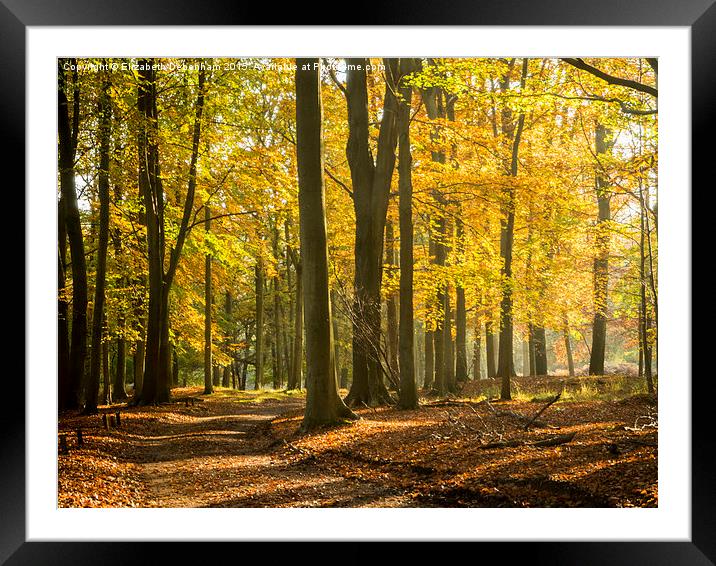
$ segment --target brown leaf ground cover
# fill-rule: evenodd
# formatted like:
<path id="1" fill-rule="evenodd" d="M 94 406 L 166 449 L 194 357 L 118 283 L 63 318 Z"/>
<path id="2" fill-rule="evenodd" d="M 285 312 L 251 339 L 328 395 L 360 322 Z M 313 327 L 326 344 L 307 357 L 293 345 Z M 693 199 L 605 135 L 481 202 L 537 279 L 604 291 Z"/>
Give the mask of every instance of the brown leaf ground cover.
<path id="1" fill-rule="evenodd" d="M 419 410 L 403 411 L 388 407 L 359 409 L 359 422 L 300 434 L 303 400 L 301 393 L 219 391 L 210 397 L 202 396 L 199 388 L 174 389 L 173 398 L 179 401 L 154 407 L 100 407 L 105 413 L 121 412 L 121 426 L 104 430 L 101 418 L 66 414 L 60 416 L 59 433 L 66 435 L 69 452 L 58 456 L 58 506 L 63 507 L 655 507 L 658 503 L 656 398 L 644 395 L 628 395 L 616 400 L 599 397 L 614 394 L 615 385 L 603 377 L 603 386 L 585 381 L 545 380 L 531 387 L 531 397 L 520 394 L 511 402 L 490 402 L 471 383 L 454 399 L 422 398 Z M 540 394 L 560 386 L 564 396 L 546 410 L 527 431 L 524 426 L 550 398 Z M 83 430 L 84 445 L 76 447 L 76 428 Z M 571 438 L 562 444 L 544 446 L 562 438 Z M 584 392 L 585 382 L 592 389 L 587 400 Z"/>

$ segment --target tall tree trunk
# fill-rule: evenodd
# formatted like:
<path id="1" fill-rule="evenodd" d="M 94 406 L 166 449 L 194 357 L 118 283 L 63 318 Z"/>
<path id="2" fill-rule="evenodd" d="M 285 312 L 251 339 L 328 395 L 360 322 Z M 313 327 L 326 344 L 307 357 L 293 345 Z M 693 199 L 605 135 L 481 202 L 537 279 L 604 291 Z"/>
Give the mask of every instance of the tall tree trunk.
<path id="1" fill-rule="evenodd" d="M 77 85 L 74 91 L 73 105 L 74 109 L 72 126 L 70 121 L 63 59 L 58 61 L 58 124 L 60 188 L 64 211 L 65 223 L 71 258 L 72 284 L 72 321 L 67 385 L 62 388 L 66 397 L 60 401 L 63 409 L 73 409 L 78 407 L 83 380 L 87 348 L 87 318 L 88 296 L 86 263 L 83 238 L 75 183 L 74 164 L 79 114 L 79 91 Z"/>
<path id="2" fill-rule="evenodd" d="M 649 333 L 649 313 L 647 309 L 647 294 L 646 255 L 645 243 L 647 237 L 646 208 L 644 197 L 643 188 L 640 184 L 639 190 L 640 206 L 640 311 L 641 315 L 640 320 L 640 328 L 641 332 L 640 341 L 642 346 L 643 366 L 643 372 L 646 379 L 647 387 L 650 394 L 654 394 L 654 387 L 651 364 L 652 360 Z"/>
<path id="3" fill-rule="evenodd" d="M 452 337 L 453 315 L 453 311 L 451 303 L 451 296 L 449 284 L 445 289 L 444 302 L 444 313 L 445 319 L 443 329 L 444 351 L 444 384 L 445 390 L 453 393 L 456 391 L 455 374 L 455 353 L 454 342 Z"/>
<path id="4" fill-rule="evenodd" d="M 330 296 L 332 319 L 332 328 L 334 348 L 334 362 L 337 379 L 340 377 L 340 387 L 344 389 L 345 385 L 343 382 L 340 360 L 340 348 L 338 342 L 339 331 L 337 313 L 337 308 L 336 293 L 335 289 L 330 289 Z"/>
<path id="5" fill-rule="evenodd" d="M 436 297 L 436 301 L 442 312 L 443 316 L 434 334 L 434 346 L 435 368 L 434 384 L 433 388 L 440 396 L 445 395 L 447 390 L 446 375 L 446 350 L 445 331 L 446 325 L 449 329 L 449 314 L 445 308 L 446 304 L 446 300 L 447 290 L 443 282 L 439 282 Z M 444 243 L 446 228 L 446 219 L 441 215 L 436 221 L 438 238 L 435 245 L 436 253 L 436 265 L 440 268 L 445 266 L 446 251 Z"/>
<path id="6" fill-rule="evenodd" d="M 149 298 L 146 333 L 144 373 L 140 401 L 146 404 L 157 402 L 160 396 L 160 354 L 162 315 L 163 271 L 163 251 L 162 230 L 163 194 L 159 186 L 158 167 L 156 96 L 156 72 L 152 67 L 154 60 L 143 60 L 143 69 L 139 71 L 138 104 L 140 119 L 140 129 L 138 141 L 139 176 L 139 187 L 144 199 L 148 258 L 148 282 Z"/>
<path id="7" fill-rule="evenodd" d="M 610 239 L 609 235 L 610 209 L 610 197 L 607 177 L 597 164 L 598 170 L 596 176 L 596 189 L 598 208 L 598 215 L 595 236 L 594 283 L 594 308 L 595 312 L 593 324 L 591 352 L 589 370 L 589 375 L 603 375 L 605 370 L 605 360 L 607 317 L 608 264 Z M 612 143 L 607 140 L 611 132 L 601 124 L 596 126 L 595 146 L 597 159 L 609 152 Z"/>
<path id="8" fill-rule="evenodd" d="M 488 378 L 494 378 L 496 375 L 496 359 L 495 336 L 493 330 L 493 323 L 489 320 L 485 322 L 485 332 L 486 354 L 486 365 Z"/>
<path id="9" fill-rule="evenodd" d="M 530 357 L 529 338 L 523 338 L 522 343 L 522 376 L 530 376 Z"/>
<path id="10" fill-rule="evenodd" d="M 255 299 L 256 321 L 256 342 L 255 346 L 256 360 L 256 368 L 254 388 L 256 390 L 260 389 L 263 385 L 264 363 L 264 284 L 263 257 L 259 255 L 255 269 Z"/>
<path id="11" fill-rule="evenodd" d="M 425 370 L 423 384 L 424 389 L 429 390 L 433 387 L 434 381 L 435 368 L 434 341 L 434 332 L 426 329 L 425 334 L 425 342 L 424 346 L 425 360 Z"/>
<path id="12" fill-rule="evenodd" d="M 294 251 L 294 264 L 296 275 L 295 315 L 294 322 L 293 348 L 291 362 L 291 371 L 289 381 L 288 390 L 301 389 L 303 370 L 303 296 L 302 273 L 302 261 L 297 258 Z"/>
<path id="13" fill-rule="evenodd" d="M 90 359 L 90 372 L 85 399 L 84 414 L 97 414 L 97 408 L 100 379 L 102 372 L 102 355 L 103 327 L 106 321 L 105 306 L 105 297 L 107 254 L 109 242 L 109 191 L 110 187 L 109 176 L 109 164 L 111 129 L 111 110 L 109 94 L 110 85 L 106 75 L 102 83 L 99 105 L 99 164 L 98 187 L 100 209 L 99 214 L 99 238 L 97 252 L 97 263 L 95 279 L 95 291 L 92 333 L 92 345 Z M 109 394 L 109 383 L 105 383 L 104 397 Z"/>
<path id="14" fill-rule="evenodd" d="M 413 298 L 413 231 L 412 208 L 412 157 L 410 147 L 410 135 L 409 124 L 412 93 L 411 87 L 401 83 L 400 89 L 401 100 L 397 115 L 399 195 L 400 265 L 400 291 L 399 354 L 400 386 L 398 406 L 403 409 L 414 409 L 418 407 L 417 383 L 415 374 Z M 412 60 L 401 59 L 400 66 L 401 82 L 403 77 L 412 72 L 415 66 Z"/>
<path id="15" fill-rule="evenodd" d="M 473 378 L 477 383 L 482 379 L 481 356 L 481 324 L 479 318 L 476 321 L 474 330 L 473 349 Z"/>
<path id="16" fill-rule="evenodd" d="M 138 142 L 140 191 L 143 196 L 145 205 L 149 276 L 149 302 L 147 320 L 147 338 L 145 348 L 145 361 L 143 385 L 138 403 L 147 404 L 168 401 L 170 394 L 170 382 L 171 352 L 169 338 L 169 295 L 178 263 L 190 226 L 193 210 L 204 98 L 204 85 L 205 73 L 202 67 L 198 73 L 198 84 L 187 192 L 182 216 L 174 247 L 170 251 L 167 272 L 164 271 L 165 256 L 164 195 L 159 159 L 156 73 L 153 59 L 142 60 L 142 68 L 139 72 L 138 105 L 140 117 L 140 130 Z"/>
<path id="17" fill-rule="evenodd" d="M 571 377 L 575 376 L 574 362 L 568 325 L 566 325 L 564 331 L 564 336 L 565 346 L 568 368 L 569 376 Z"/>
<path id="18" fill-rule="evenodd" d="M 395 293 L 391 291 L 386 300 L 387 324 L 386 349 L 387 353 L 387 360 L 389 371 L 394 375 L 398 375 L 398 308 Z M 390 269 L 394 269 L 396 265 L 395 252 L 395 237 L 393 224 L 392 220 L 387 220 L 385 231 L 385 262 Z"/>
<path id="19" fill-rule="evenodd" d="M 115 371 L 112 392 L 112 396 L 115 401 L 121 401 L 127 399 L 125 387 L 126 375 L 126 341 L 123 333 L 125 325 L 123 316 L 118 324 L 120 333 L 117 338 Z"/>
<path id="20" fill-rule="evenodd" d="M 346 153 L 351 173 L 356 224 L 354 285 L 355 297 L 353 320 L 353 380 L 346 402 L 350 405 L 373 405 L 392 401 L 383 381 L 381 366 L 377 350 L 379 346 L 381 330 L 380 293 L 382 278 L 383 239 L 390 187 L 395 163 L 397 102 L 395 80 L 397 73 L 397 59 L 386 59 L 386 86 L 377 146 L 377 155 L 374 163 L 369 144 L 368 100 L 366 68 L 368 59 L 348 59 L 346 94 L 348 110 L 349 136 Z"/>
<path id="21" fill-rule="evenodd" d="M 213 364 L 212 355 L 212 305 L 213 301 L 212 294 L 212 254 L 208 250 L 205 255 L 204 307 L 204 395 L 213 394 L 213 387 L 212 368 Z M 210 232 L 211 226 L 211 209 L 207 202 L 204 207 L 205 211 L 205 230 L 207 237 Z"/>
<path id="22" fill-rule="evenodd" d="M 497 376 L 501 377 L 501 399 L 506 400 L 511 399 L 510 379 L 514 372 L 513 349 L 513 322 L 512 273 L 512 261 L 515 213 L 515 188 L 509 184 L 503 191 L 504 203 L 503 217 L 501 221 L 501 255 L 503 259 L 502 276 L 504 281 L 500 311 L 500 327 L 499 354 Z M 524 112 L 519 115 L 516 128 L 512 123 L 512 113 L 508 110 L 503 110 L 503 132 L 511 142 L 511 156 L 509 170 L 509 175 L 514 178 L 518 173 L 518 154 L 525 118 Z M 521 90 L 524 90 L 528 67 L 528 59 L 524 57 L 522 67 Z M 507 90 L 509 83 L 509 77 L 505 78 L 503 85 L 503 91 Z"/>
<path id="23" fill-rule="evenodd" d="M 175 344 L 172 348 L 172 382 L 174 386 L 179 386 L 179 360 Z"/>
<path id="24" fill-rule="evenodd" d="M 277 267 L 276 272 L 272 280 L 273 292 L 273 310 L 272 314 L 273 338 L 272 350 L 274 358 L 273 389 L 280 389 L 283 383 L 284 370 L 283 365 L 282 319 L 281 318 L 281 294 L 280 271 L 279 267 L 280 263 L 280 255 L 278 245 L 278 229 L 274 225 L 273 232 L 273 239 L 272 244 L 273 252 Z"/>
<path id="25" fill-rule="evenodd" d="M 68 315 L 68 302 L 65 295 L 66 277 L 66 234 L 63 202 L 61 197 L 58 203 L 58 323 L 58 410 L 62 410 L 68 405 L 67 401 L 72 395 L 70 376 L 70 347 Z"/>
<path id="26" fill-rule="evenodd" d="M 325 191 L 323 177 L 324 168 L 320 82 L 320 59 L 297 59 L 296 82 L 296 138 L 299 191 L 300 243 L 302 260 L 304 264 L 303 275 L 306 333 L 307 383 L 306 404 L 302 428 L 307 431 L 321 425 L 338 422 L 344 418 L 358 418 L 343 402 L 338 394 L 331 328 L 331 314 L 329 292 L 327 237 L 325 210 Z"/>
<path id="27" fill-rule="evenodd" d="M 135 352 L 133 358 L 133 378 L 134 394 L 135 398 L 140 398 L 143 383 L 145 352 L 145 345 L 146 343 L 144 339 L 136 341 L 135 346 Z M 143 325 L 140 329 L 140 333 L 143 333 Z"/>
<path id="28" fill-rule="evenodd" d="M 106 314 L 103 316 L 102 341 L 101 339 L 102 360 L 102 381 L 103 385 L 102 392 L 102 399 L 104 404 L 112 404 L 112 398 L 110 370 L 110 344 L 108 334 L 108 326 Z"/>
<path id="29" fill-rule="evenodd" d="M 468 380 L 467 348 L 466 344 L 467 324 L 465 290 L 460 277 L 456 283 L 456 337 L 455 341 L 456 347 L 456 381 L 460 383 Z M 462 219 L 458 218 L 457 223 L 458 262 L 463 263 L 464 247 L 464 228 Z"/>

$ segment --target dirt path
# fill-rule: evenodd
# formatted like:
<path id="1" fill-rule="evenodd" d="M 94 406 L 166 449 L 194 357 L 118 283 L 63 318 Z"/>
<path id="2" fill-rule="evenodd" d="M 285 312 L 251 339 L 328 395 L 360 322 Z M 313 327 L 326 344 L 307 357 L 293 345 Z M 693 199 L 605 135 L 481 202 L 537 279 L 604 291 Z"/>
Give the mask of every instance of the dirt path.
<path id="1" fill-rule="evenodd" d="M 133 434 L 131 425 L 126 433 L 134 448 L 140 482 L 147 488 L 142 507 L 314 507 L 371 506 L 390 507 L 408 505 L 408 499 L 382 487 L 346 478 L 328 469 L 319 468 L 309 463 L 289 464 L 282 455 L 284 444 L 270 434 L 270 422 L 282 415 L 299 415 L 302 411 L 303 399 L 275 401 L 267 400 L 257 403 L 238 403 L 209 398 L 188 407 L 179 404 L 177 409 L 165 413 L 141 434 Z"/>
<path id="2" fill-rule="evenodd" d="M 60 433 L 70 439 L 70 452 L 59 457 L 58 504 L 62 507 L 573 507 L 652 507 L 657 505 L 657 429 L 655 400 L 641 395 L 614 401 L 573 402 L 553 405 L 544 416 L 548 424 L 525 431 L 524 421 L 503 414 L 533 415 L 540 403 L 515 401 L 500 405 L 501 415 L 485 404 L 461 402 L 431 405 L 427 398 L 419 410 L 401 412 L 393 408 L 358 409 L 362 419 L 351 425 L 298 434 L 304 403 L 302 396 L 276 392 L 235 392 L 219 389 L 213 396 L 202 396 L 199 388 L 173 391 L 175 402 L 154 407 L 112 406 L 111 412 L 121 411 L 121 427 L 104 429 L 101 418 L 71 415 L 60 418 Z M 542 448 L 534 444 L 559 434 L 572 436 L 566 444 Z M 84 447 L 72 446 L 72 437 L 78 427 L 85 433 Z"/>

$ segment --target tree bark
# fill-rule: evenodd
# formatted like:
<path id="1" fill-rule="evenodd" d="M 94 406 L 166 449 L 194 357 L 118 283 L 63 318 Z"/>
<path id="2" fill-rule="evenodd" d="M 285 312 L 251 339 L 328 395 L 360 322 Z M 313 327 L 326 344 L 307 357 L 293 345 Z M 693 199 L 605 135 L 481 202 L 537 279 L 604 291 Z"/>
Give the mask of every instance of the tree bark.
<path id="1" fill-rule="evenodd" d="M 377 155 L 374 163 L 370 148 L 366 67 L 368 59 L 348 59 L 349 68 L 347 72 L 346 95 L 348 110 L 349 136 L 346 153 L 351 173 L 356 221 L 353 332 L 353 381 L 345 402 L 352 406 L 364 404 L 373 405 L 392 401 L 383 381 L 379 356 L 376 350 L 379 346 L 381 331 L 380 293 L 382 278 L 383 239 L 390 186 L 395 163 L 397 98 L 395 92 L 395 78 L 397 74 L 397 59 L 386 59 L 386 87 L 377 145 Z"/>
<path id="2" fill-rule="evenodd" d="M 87 352 L 87 315 L 88 297 L 86 264 L 83 237 L 75 185 L 74 165 L 79 115 L 79 88 L 75 87 L 73 105 L 74 109 L 72 126 L 70 120 L 63 60 L 58 60 L 58 124 L 60 188 L 63 205 L 66 231 L 70 249 L 72 278 L 72 321 L 68 370 L 66 383 L 61 388 L 64 397 L 60 402 L 62 409 L 74 409 L 79 407 L 80 396 Z"/>
<path id="3" fill-rule="evenodd" d="M 204 395 L 213 394 L 213 387 L 212 368 L 213 364 L 212 355 L 212 305 L 213 301 L 212 294 L 212 256 L 208 250 L 205 256 L 204 306 Z M 205 230 L 207 237 L 210 232 L 211 226 L 211 210 L 209 204 L 205 203 Z"/>
<path id="4" fill-rule="evenodd" d="M 564 337 L 569 376 L 571 377 L 575 376 L 574 362 L 569 331 L 569 327 L 565 325 L 564 333 Z"/>
<path id="5" fill-rule="evenodd" d="M 513 322 L 512 273 L 512 261 L 515 215 L 515 188 L 509 184 L 503 191 L 504 202 L 503 217 L 501 221 L 501 255 L 503 259 L 502 276 L 504 281 L 502 298 L 500 308 L 500 327 L 499 354 L 497 376 L 501 377 L 501 399 L 506 400 L 511 399 L 510 379 L 514 372 L 513 347 Z M 518 154 L 525 118 L 524 112 L 519 115 L 516 127 L 512 124 L 512 113 L 508 110 L 503 110 L 503 132 L 511 142 L 511 156 L 509 168 L 509 175 L 514 178 L 518 173 Z M 528 69 L 528 59 L 524 57 L 522 67 L 521 90 L 524 90 Z M 503 92 L 509 87 L 509 76 L 503 83 Z"/>
<path id="6" fill-rule="evenodd" d="M 303 268 L 303 290 L 305 307 L 307 379 L 306 405 L 302 426 L 303 430 L 310 430 L 322 425 L 335 423 L 347 418 L 356 419 L 356 415 L 344 404 L 338 394 L 331 328 L 331 314 L 329 293 L 327 237 L 325 210 L 325 191 L 323 177 L 324 168 L 320 82 L 320 59 L 296 59 L 296 127 L 299 194 L 300 243 Z"/>
<path id="7" fill-rule="evenodd" d="M 456 337 L 455 341 L 456 349 L 456 373 L 455 377 L 457 382 L 461 383 L 468 380 L 467 348 L 466 344 L 467 324 L 465 290 L 460 277 L 456 283 Z M 461 263 L 463 259 L 465 242 L 463 221 L 460 217 L 456 222 L 457 226 L 457 232 L 458 258 Z"/>
<path id="8" fill-rule="evenodd" d="M 418 403 L 417 386 L 415 372 L 413 298 L 413 231 L 412 208 L 412 158 L 410 146 L 410 131 L 409 127 L 412 87 L 401 84 L 400 89 L 401 101 L 398 107 L 397 124 L 398 145 L 399 203 L 400 255 L 400 293 L 399 354 L 400 386 L 398 405 L 402 409 L 417 409 Z M 401 59 L 400 66 L 401 79 L 414 70 L 414 64 L 411 60 Z"/>
<path id="9" fill-rule="evenodd" d="M 535 374 L 538 376 L 544 376 L 548 374 L 546 342 L 546 333 L 544 327 L 535 325 L 533 326 L 534 342 L 534 352 Z"/>
<path id="10" fill-rule="evenodd" d="M 110 84 L 105 75 L 102 82 L 98 111 L 99 115 L 99 172 L 98 176 L 99 212 L 99 227 L 93 320 L 92 331 L 92 344 L 90 356 L 90 372 L 85 399 L 84 414 L 97 414 L 97 409 L 99 386 L 102 372 L 103 352 L 103 328 L 106 320 L 105 307 L 105 297 L 107 254 L 109 242 L 109 162 L 111 131 L 111 110 L 109 94 Z M 109 383 L 105 383 L 104 396 L 109 394 Z"/>
<path id="11" fill-rule="evenodd" d="M 595 311 L 593 324 L 592 341 L 589 369 L 589 375 L 603 375 L 605 370 L 605 359 L 607 320 L 607 305 L 609 248 L 610 242 L 609 232 L 610 212 L 610 194 L 608 190 L 608 181 L 599 164 L 596 179 L 596 190 L 598 209 L 598 215 L 595 236 L 594 283 L 594 307 Z M 610 133 L 601 123 L 596 126 L 595 146 L 597 159 L 608 152 L 612 144 L 608 140 Z"/>
<path id="12" fill-rule="evenodd" d="M 476 317 L 476 321 L 474 329 L 473 356 L 473 378 L 477 383 L 482 379 L 481 364 L 481 326 L 480 319 Z"/>
<path id="13" fill-rule="evenodd" d="M 264 284 L 263 261 L 262 256 L 259 255 L 255 269 L 255 299 L 256 321 L 256 341 L 255 345 L 256 361 L 256 369 L 254 387 L 255 391 L 263 387 L 264 359 Z"/>
<path id="14" fill-rule="evenodd" d="M 496 376 L 495 336 L 493 332 L 493 323 L 489 320 L 485 322 L 485 332 L 486 354 L 486 365 L 488 378 L 492 378 Z"/>
<path id="15" fill-rule="evenodd" d="M 298 259 L 297 255 L 294 251 L 294 256 L 293 260 L 296 276 L 295 314 L 294 323 L 293 348 L 291 362 L 291 369 L 288 390 L 301 389 L 303 377 L 303 296 L 302 273 L 302 261 Z"/>
<path id="16" fill-rule="evenodd" d="M 159 160 L 157 92 L 154 59 L 142 60 L 142 68 L 139 72 L 138 105 L 140 117 L 140 130 L 138 142 L 139 172 L 139 187 L 145 203 L 149 277 L 149 299 L 145 353 L 144 375 L 141 393 L 136 402 L 144 404 L 152 404 L 169 400 L 171 378 L 170 374 L 169 311 L 169 295 L 185 240 L 191 228 L 190 221 L 193 211 L 202 117 L 204 104 L 204 88 L 205 72 L 202 67 L 198 72 L 198 84 L 187 191 L 181 221 L 174 246 L 170 251 L 167 272 L 164 271 L 165 251 L 164 206 L 164 192 Z"/>
<path id="17" fill-rule="evenodd" d="M 387 359 L 389 370 L 393 375 L 397 375 L 398 371 L 398 308 L 395 293 L 391 291 L 386 300 L 387 324 L 387 332 L 386 341 Z M 385 263 L 392 269 L 396 268 L 395 249 L 395 239 L 394 228 L 392 220 L 387 220 L 385 231 Z"/>

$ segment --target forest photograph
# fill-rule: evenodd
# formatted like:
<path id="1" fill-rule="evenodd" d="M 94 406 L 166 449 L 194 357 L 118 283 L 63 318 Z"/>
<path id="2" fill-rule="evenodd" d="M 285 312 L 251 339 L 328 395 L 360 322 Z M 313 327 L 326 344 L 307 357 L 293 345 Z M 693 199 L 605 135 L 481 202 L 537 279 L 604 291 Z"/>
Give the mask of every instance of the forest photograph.
<path id="1" fill-rule="evenodd" d="M 438 57 L 405 58 L 58 58 L 57 65 L 57 504 L 58 508 L 658 508 L 658 58 Z"/>

